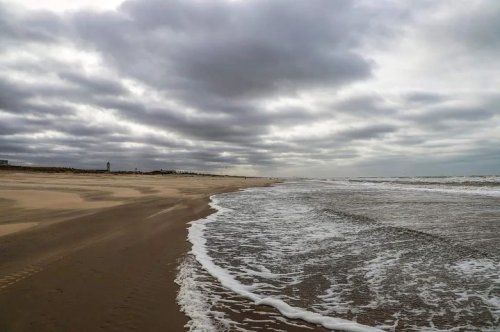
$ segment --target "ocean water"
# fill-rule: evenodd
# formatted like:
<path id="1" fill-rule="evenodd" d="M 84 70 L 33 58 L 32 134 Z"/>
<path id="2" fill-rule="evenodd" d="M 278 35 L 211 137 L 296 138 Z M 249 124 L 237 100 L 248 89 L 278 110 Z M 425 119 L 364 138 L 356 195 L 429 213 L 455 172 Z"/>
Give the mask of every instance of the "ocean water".
<path id="1" fill-rule="evenodd" d="M 256 188 L 213 196 L 211 205 L 219 211 L 205 219 L 192 222 L 189 231 L 189 240 L 194 247 L 179 267 L 177 281 L 180 286 L 178 301 L 189 318 L 190 331 L 289 331 L 293 330 L 388 331 L 500 331 L 500 177 L 421 177 L 417 178 L 361 178 L 290 181 L 267 188 Z"/>

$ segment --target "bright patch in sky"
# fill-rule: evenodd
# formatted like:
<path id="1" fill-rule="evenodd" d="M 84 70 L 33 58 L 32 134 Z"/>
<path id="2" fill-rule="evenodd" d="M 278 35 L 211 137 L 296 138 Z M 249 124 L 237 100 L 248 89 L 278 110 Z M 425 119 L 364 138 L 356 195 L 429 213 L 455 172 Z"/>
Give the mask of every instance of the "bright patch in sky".
<path id="1" fill-rule="evenodd" d="M 113 10 L 115 9 L 126 0 L 17 0 L 13 1 L 9 1 L 14 4 L 20 5 L 30 9 L 48 10 L 56 12 L 75 11 L 84 9 L 101 10 Z"/>

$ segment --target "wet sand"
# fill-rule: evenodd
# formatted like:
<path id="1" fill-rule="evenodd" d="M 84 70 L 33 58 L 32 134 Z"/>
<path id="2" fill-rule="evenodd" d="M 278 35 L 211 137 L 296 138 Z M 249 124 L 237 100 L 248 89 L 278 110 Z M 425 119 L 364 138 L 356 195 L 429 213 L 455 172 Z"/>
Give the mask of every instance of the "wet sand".
<path id="1" fill-rule="evenodd" d="M 109 174 L 44 174 L 1 171 L 0 176 L 0 331 L 93 331 L 98 330 L 183 331 L 188 320 L 175 302 L 178 288 L 174 281 L 178 263 L 188 250 L 186 223 L 212 213 L 208 203 L 210 194 L 236 190 L 247 187 L 270 185 L 273 181 L 268 179 L 236 178 L 229 177 L 113 175 Z"/>

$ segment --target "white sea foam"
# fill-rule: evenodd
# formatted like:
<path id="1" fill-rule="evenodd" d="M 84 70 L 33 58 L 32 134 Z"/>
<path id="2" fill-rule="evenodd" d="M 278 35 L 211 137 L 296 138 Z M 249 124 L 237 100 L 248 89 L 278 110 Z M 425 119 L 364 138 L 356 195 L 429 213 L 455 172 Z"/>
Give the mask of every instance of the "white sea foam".
<path id="1" fill-rule="evenodd" d="M 486 258 L 467 244 L 481 244 L 481 250 L 486 251 L 495 235 L 488 231 L 495 220 L 495 211 L 499 211 L 495 198 L 462 195 L 442 197 L 431 192 L 408 192 L 401 196 L 401 190 L 390 185 L 364 187 L 356 183 L 348 183 L 345 188 L 332 182 L 306 181 L 280 185 L 270 188 L 249 190 L 212 197 L 212 207 L 218 211 L 207 218 L 192 222 L 189 229 L 189 239 L 192 244 L 191 260 L 195 265 L 190 283 L 189 274 L 182 276 L 189 282 L 180 281 L 186 302 L 182 306 L 189 306 L 195 321 L 190 323 L 194 330 L 212 330 L 200 327 L 213 325 L 216 330 L 262 329 L 258 322 L 274 320 L 277 324 L 265 323 L 267 329 L 287 330 L 282 324 L 293 325 L 292 317 L 330 328 L 352 331 L 413 329 L 418 330 L 449 330 L 460 325 L 464 329 L 488 331 L 498 320 L 499 259 L 496 255 Z M 279 311 L 258 314 L 251 303 L 272 306 Z M 253 313 L 249 320 L 242 320 L 240 314 Z M 370 322 L 373 327 L 361 325 L 354 321 Z M 450 239 L 458 239 L 459 246 L 454 248 Z M 189 302 L 194 300 L 200 302 L 194 306 Z M 485 210 L 490 218 L 484 219 Z"/>
<path id="2" fill-rule="evenodd" d="M 428 185 L 426 186 L 415 183 L 415 185 L 407 184 L 402 184 L 391 182 L 360 182 L 355 184 L 345 181 L 339 182 L 337 184 L 345 185 L 351 187 L 355 185 L 361 187 L 386 189 L 390 190 L 411 191 L 431 192 L 451 194 L 463 194 L 478 195 L 496 197 L 500 197 L 500 189 L 497 187 L 479 187 L 479 188 L 463 186 L 457 186 L 451 187 L 446 185 L 446 183 L 439 185 Z"/>
<path id="3" fill-rule="evenodd" d="M 459 262 L 453 266 L 459 273 L 464 274 L 469 277 L 482 278 L 488 278 L 494 281 L 494 284 L 483 294 L 470 294 L 466 291 L 462 292 L 460 297 L 465 300 L 466 300 L 472 297 L 480 298 L 485 303 L 491 307 L 491 313 L 496 317 L 497 321 L 500 320 L 500 284 L 499 263 L 492 260 L 485 258 L 486 259 L 474 260 L 467 259 Z"/>
<path id="4" fill-rule="evenodd" d="M 381 331 L 380 329 L 364 325 L 351 321 L 339 318 L 324 316 L 320 314 L 295 307 L 289 305 L 282 300 L 270 297 L 263 297 L 252 292 L 252 287 L 244 285 L 239 282 L 226 270 L 216 265 L 213 260 L 209 255 L 206 246 L 206 240 L 204 236 L 204 232 L 207 224 L 217 220 L 217 216 L 224 209 L 216 204 L 216 198 L 212 197 L 211 207 L 219 211 L 206 218 L 192 222 L 189 231 L 188 239 L 192 244 L 192 253 L 203 267 L 207 271 L 220 282 L 223 286 L 244 297 L 252 301 L 257 305 L 267 305 L 276 308 L 280 313 L 289 318 L 295 319 L 299 319 L 331 329 L 356 332 L 366 332 Z"/>
<path id="5" fill-rule="evenodd" d="M 428 178 L 424 177 L 420 178 L 363 178 L 341 179 L 333 179 L 326 181 L 320 181 L 326 184 L 333 184 L 339 186 L 344 186 L 350 188 L 354 187 L 377 188 L 391 190 L 433 192 L 451 194 L 462 194 L 479 195 L 495 197 L 500 197 L 500 177 L 496 176 L 488 177 L 456 177 Z M 477 185 L 470 185 L 471 182 Z"/>
<path id="6" fill-rule="evenodd" d="M 177 301 L 186 315 L 191 318 L 187 326 L 190 331 L 197 331 L 216 332 L 218 331 L 207 313 L 211 310 L 205 292 L 202 291 L 203 285 L 201 285 L 199 280 L 196 280 L 196 272 L 193 265 L 190 261 L 191 257 L 186 257 L 179 267 L 175 281 L 180 287 L 177 297 Z"/>

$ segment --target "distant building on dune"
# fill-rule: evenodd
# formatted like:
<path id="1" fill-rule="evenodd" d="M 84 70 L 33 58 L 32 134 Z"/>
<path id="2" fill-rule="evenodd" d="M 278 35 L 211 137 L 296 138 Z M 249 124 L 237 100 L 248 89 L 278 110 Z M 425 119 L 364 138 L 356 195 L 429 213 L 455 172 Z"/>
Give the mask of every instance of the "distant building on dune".
<path id="1" fill-rule="evenodd" d="M 8 165 L 8 160 L 0 160 L 0 166 L 4 166 Z"/>
<path id="2" fill-rule="evenodd" d="M 110 172 L 111 170 L 111 165 L 109 161 L 108 161 L 106 165 L 107 167 L 107 172 Z"/>

